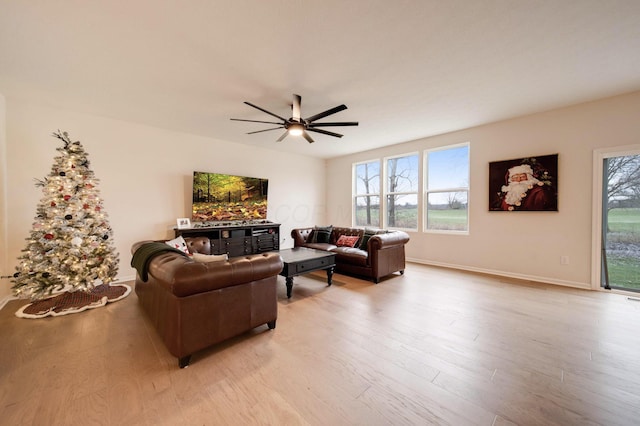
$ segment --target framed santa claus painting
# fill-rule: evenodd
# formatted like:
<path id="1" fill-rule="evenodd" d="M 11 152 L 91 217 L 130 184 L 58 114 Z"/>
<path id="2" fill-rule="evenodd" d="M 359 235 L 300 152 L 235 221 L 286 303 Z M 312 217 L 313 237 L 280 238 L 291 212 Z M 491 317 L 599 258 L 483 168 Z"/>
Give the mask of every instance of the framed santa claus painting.
<path id="1" fill-rule="evenodd" d="M 558 169 L 558 154 L 533 157 L 529 157 L 511 160 L 493 162 L 489 163 L 489 211 L 558 211 L 557 175 Z"/>

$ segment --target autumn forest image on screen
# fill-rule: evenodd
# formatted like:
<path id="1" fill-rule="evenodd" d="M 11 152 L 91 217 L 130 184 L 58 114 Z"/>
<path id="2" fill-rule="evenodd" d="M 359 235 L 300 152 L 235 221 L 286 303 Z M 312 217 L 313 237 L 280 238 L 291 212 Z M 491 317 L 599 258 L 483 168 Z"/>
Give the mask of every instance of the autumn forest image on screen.
<path id="1" fill-rule="evenodd" d="M 267 218 L 267 197 L 268 183 L 267 179 L 201 172 L 194 172 L 193 178 L 192 221 L 225 221 L 248 220 L 261 220 Z"/>

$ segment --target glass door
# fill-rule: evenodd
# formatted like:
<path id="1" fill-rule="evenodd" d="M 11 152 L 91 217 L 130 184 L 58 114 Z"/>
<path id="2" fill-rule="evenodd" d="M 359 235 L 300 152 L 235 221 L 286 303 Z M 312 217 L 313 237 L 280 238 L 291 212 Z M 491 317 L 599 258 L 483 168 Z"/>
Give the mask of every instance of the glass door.
<path id="1" fill-rule="evenodd" d="M 605 288 L 613 288 L 640 292 L 640 153 L 633 155 L 615 156 L 604 158 L 603 163 L 602 229 L 601 286 Z"/>

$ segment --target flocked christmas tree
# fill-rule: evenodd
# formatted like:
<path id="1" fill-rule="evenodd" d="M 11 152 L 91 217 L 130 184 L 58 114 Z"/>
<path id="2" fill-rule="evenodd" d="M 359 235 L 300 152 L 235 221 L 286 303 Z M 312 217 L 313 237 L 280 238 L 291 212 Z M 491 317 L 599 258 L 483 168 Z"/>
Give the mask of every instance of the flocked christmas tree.
<path id="1" fill-rule="evenodd" d="M 36 215 L 27 245 L 20 256 L 17 271 L 14 275 L 14 294 L 19 297 L 29 297 L 33 300 L 41 299 L 61 290 L 76 291 L 89 291 L 97 285 L 108 284 L 114 280 L 118 269 L 118 255 L 113 245 L 112 231 L 97 188 L 97 182 L 84 149 L 79 141 L 72 142 L 67 133 L 58 131 L 54 136 L 63 142 L 64 146 L 56 148 L 61 154 L 56 156 L 49 176 L 38 182 L 37 186 L 42 186 L 44 195 L 37 207 Z"/>

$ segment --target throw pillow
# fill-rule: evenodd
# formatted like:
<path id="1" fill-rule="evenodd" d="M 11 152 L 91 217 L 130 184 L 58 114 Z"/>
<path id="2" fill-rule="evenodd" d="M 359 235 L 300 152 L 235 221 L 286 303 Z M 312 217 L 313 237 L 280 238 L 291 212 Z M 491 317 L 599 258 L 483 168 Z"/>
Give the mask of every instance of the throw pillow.
<path id="1" fill-rule="evenodd" d="M 357 236 L 353 236 L 341 235 L 338 239 L 336 243 L 337 246 L 348 247 L 355 247 L 358 241 L 359 237 Z"/>
<path id="2" fill-rule="evenodd" d="M 365 228 L 363 236 L 361 243 L 359 247 L 362 250 L 367 250 L 368 242 L 371 237 L 376 234 L 377 230 L 369 229 L 370 228 Z"/>
<path id="3" fill-rule="evenodd" d="M 334 226 L 331 225 L 324 227 L 315 226 L 312 237 L 312 243 L 329 243 L 332 230 Z"/>
<path id="4" fill-rule="evenodd" d="M 190 255 L 186 242 L 182 236 L 178 236 L 178 237 L 172 240 L 168 241 L 166 241 L 166 244 L 183 252 L 188 255 Z"/>
<path id="5" fill-rule="evenodd" d="M 192 256 L 193 260 L 197 262 L 205 263 L 216 262 L 223 262 L 228 260 L 228 256 L 227 254 L 217 255 L 209 255 L 198 253 L 194 253 Z"/>

